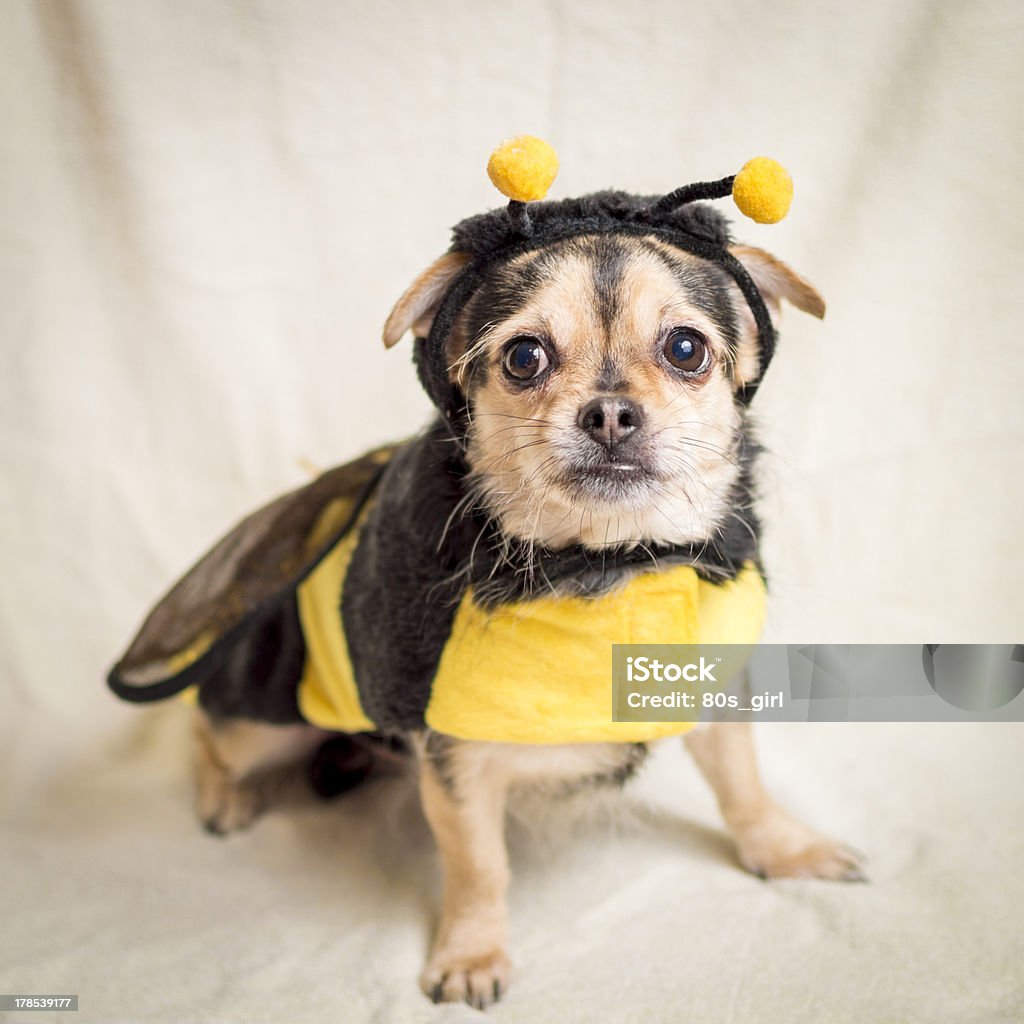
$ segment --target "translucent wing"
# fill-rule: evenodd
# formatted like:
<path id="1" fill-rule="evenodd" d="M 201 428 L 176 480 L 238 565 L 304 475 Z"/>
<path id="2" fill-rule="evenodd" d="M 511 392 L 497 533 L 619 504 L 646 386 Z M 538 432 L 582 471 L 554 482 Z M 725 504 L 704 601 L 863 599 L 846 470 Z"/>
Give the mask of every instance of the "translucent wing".
<path id="1" fill-rule="evenodd" d="M 283 593 L 291 590 L 349 527 L 396 448 L 387 446 L 322 474 L 314 482 L 282 496 L 242 520 L 183 576 L 150 612 L 122 659 L 112 669 L 107 681 L 117 694 L 130 700 L 157 700 L 174 694 L 192 683 L 196 668 L 222 639 Z"/>

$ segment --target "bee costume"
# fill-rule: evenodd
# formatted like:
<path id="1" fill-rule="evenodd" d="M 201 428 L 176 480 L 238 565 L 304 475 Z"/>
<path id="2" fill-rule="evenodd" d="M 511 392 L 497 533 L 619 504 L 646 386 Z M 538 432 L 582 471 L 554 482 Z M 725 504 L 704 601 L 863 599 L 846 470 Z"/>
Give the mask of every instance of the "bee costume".
<path id="1" fill-rule="evenodd" d="M 605 233 L 652 235 L 719 266 L 732 276 L 750 307 L 758 327 L 762 374 L 775 350 L 775 334 L 762 297 L 744 267 L 729 253 L 726 220 L 702 201 L 732 195 L 741 211 L 759 222 L 776 222 L 788 211 L 793 185 L 783 167 L 765 157 L 749 161 L 735 177 L 685 186 L 659 198 L 608 192 L 555 202 L 540 202 L 558 172 L 555 152 L 542 140 L 524 136 L 506 142 L 492 153 L 487 172 L 510 204 L 456 225 L 451 250 L 469 256 L 440 303 L 428 337 L 415 339 L 415 359 L 421 381 L 442 415 L 424 435 L 402 445 L 381 449 L 331 471 L 247 517 L 205 555 L 155 607 L 107 681 L 117 696 L 137 703 L 164 699 L 191 688 L 207 713 L 283 724 L 303 722 L 345 733 L 431 728 L 463 739 L 527 743 L 640 742 L 691 729 L 690 722 L 613 722 L 610 649 L 613 643 L 755 643 L 762 627 L 765 594 L 753 529 L 727 523 L 714 542 L 691 546 L 640 546 L 595 553 L 578 546 L 556 550 L 534 549 L 529 575 L 507 559 L 496 524 L 480 508 L 456 515 L 468 469 L 462 444 L 468 413 L 466 396 L 450 379 L 443 350 L 458 315 L 492 268 L 522 253 L 575 235 Z M 753 451 L 741 451 L 737 499 L 750 494 Z M 757 386 L 754 380 L 739 396 L 748 403 Z"/>

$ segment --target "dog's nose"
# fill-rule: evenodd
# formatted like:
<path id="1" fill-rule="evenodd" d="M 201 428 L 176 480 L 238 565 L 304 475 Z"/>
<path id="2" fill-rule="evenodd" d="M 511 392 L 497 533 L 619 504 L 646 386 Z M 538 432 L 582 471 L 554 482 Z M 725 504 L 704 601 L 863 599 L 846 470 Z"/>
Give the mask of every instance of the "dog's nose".
<path id="1" fill-rule="evenodd" d="M 630 399 L 619 397 L 600 397 L 592 400 L 581 408 L 577 421 L 580 428 L 591 437 L 610 450 L 621 443 L 643 425 L 643 413 L 641 407 Z"/>

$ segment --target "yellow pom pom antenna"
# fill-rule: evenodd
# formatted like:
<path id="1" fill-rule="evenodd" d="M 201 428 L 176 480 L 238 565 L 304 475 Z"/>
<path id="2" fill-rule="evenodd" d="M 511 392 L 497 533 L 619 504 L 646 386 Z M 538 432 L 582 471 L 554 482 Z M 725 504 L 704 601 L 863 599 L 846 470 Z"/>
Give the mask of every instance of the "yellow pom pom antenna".
<path id="1" fill-rule="evenodd" d="M 733 198 L 740 211 L 757 223 L 770 224 L 780 222 L 786 215 L 793 199 L 793 184 L 791 176 L 781 164 L 769 157 L 756 157 L 746 162 L 733 181 L 732 192 Z"/>
<path id="2" fill-rule="evenodd" d="M 502 142 L 492 153 L 488 162 L 487 171 L 491 181 L 502 194 L 515 202 L 529 202 L 543 199 L 558 173 L 559 165 L 556 151 L 544 140 L 530 135 L 520 135 Z"/>

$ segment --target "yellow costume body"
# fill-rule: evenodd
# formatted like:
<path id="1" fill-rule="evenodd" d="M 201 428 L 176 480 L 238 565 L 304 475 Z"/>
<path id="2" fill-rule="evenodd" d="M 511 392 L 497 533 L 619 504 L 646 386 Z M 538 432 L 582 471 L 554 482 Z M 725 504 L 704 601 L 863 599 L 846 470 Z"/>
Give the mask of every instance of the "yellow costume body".
<path id="1" fill-rule="evenodd" d="M 596 597 L 546 595 L 494 607 L 480 607 L 470 589 L 462 597 L 434 677 L 423 719 L 428 727 L 463 739 L 520 743 L 641 742 L 688 731 L 693 722 L 617 722 L 612 720 L 612 644 L 719 643 L 753 644 L 763 627 L 765 588 L 759 572 L 749 564 L 736 579 L 718 585 L 701 579 L 690 565 L 677 565 L 658 571 L 638 573 L 615 590 Z M 350 732 L 373 730 L 377 725 L 364 712 L 339 613 L 345 574 L 359 535 L 355 529 L 342 539 L 298 588 L 299 613 L 308 654 L 297 696 L 304 719 L 326 729 Z"/>

